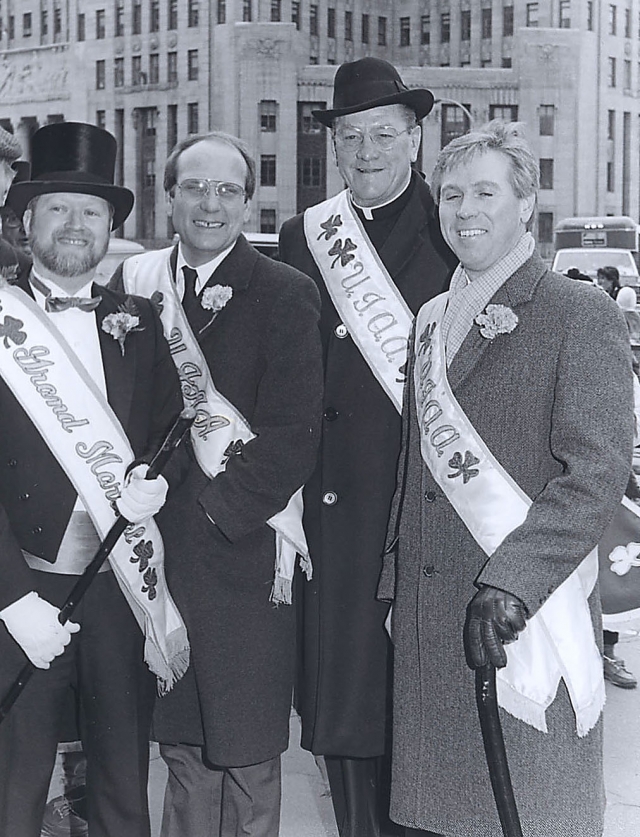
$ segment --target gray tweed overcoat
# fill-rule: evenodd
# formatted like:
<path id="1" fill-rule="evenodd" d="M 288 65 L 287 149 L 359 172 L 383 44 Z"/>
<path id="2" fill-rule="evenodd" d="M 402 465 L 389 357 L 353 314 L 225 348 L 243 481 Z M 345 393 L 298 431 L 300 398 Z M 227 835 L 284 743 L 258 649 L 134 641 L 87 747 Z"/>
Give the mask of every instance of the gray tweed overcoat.
<path id="1" fill-rule="evenodd" d="M 526 521 L 506 538 L 489 560 L 476 543 L 421 460 L 413 386 L 405 399 L 404 438 L 388 541 L 399 535 L 398 549 L 386 556 L 378 597 L 394 601 L 393 626 L 395 672 L 391 817 L 399 823 L 455 837 L 498 837 L 502 835 L 490 787 L 475 705 L 473 674 L 464 661 L 463 636 L 466 607 L 481 582 L 517 594 L 533 614 L 598 541 L 624 491 L 630 469 L 633 433 L 632 374 L 626 326 L 614 303 L 599 290 L 547 271 L 536 253 L 498 291 L 491 302 L 510 306 L 520 319 L 514 331 L 488 341 L 475 324 L 450 366 L 449 377 L 456 398 L 492 452 L 533 501 Z M 548 733 L 542 733 L 500 710 L 508 755 L 525 837 L 600 837 L 603 829 L 602 721 L 585 738 L 577 738 L 573 712 L 563 684 L 547 713 Z M 590 601 L 596 637 L 602 636 L 597 588 Z"/>

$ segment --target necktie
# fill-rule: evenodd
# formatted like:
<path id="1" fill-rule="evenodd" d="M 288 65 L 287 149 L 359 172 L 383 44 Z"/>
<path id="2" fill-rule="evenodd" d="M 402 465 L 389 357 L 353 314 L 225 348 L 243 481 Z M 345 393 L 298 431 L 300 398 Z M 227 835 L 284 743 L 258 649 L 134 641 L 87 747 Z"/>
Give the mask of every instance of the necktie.
<path id="1" fill-rule="evenodd" d="M 198 275 L 196 270 L 186 265 L 182 267 L 185 288 L 182 302 L 185 313 L 191 323 L 194 319 L 198 321 L 198 314 L 202 315 L 203 311 L 198 302 L 196 291 L 196 283 Z"/>
<path id="2" fill-rule="evenodd" d="M 45 296 L 45 312 L 57 313 L 74 307 L 87 312 L 94 311 L 98 306 L 102 300 L 102 296 L 90 297 L 54 297 L 50 288 L 49 288 L 32 273 L 29 280 L 33 286 Z"/>

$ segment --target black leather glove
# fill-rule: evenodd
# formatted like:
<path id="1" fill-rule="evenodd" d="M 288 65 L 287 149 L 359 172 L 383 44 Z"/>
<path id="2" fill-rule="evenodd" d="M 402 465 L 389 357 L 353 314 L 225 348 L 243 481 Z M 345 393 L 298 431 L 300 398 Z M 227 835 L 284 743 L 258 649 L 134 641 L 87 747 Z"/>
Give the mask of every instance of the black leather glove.
<path id="1" fill-rule="evenodd" d="M 465 629 L 465 641 L 469 665 L 474 669 L 491 663 L 495 668 L 501 668 L 507 665 L 507 658 L 503 645 L 516 639 L 520 631 L 525 628 L 527 612 L 526 606 L 519 598 L 505 591 L 489 586 L 482 586 L 468 605 Z"/>

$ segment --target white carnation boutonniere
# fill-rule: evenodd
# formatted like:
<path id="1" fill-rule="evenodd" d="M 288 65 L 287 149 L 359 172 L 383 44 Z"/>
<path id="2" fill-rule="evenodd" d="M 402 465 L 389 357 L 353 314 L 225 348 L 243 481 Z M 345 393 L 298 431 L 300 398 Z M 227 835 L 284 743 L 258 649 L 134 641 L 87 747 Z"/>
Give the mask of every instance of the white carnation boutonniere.
<path id="1" fill-rule="evenodd" d="M 231 286 L 217 284 L 204 289 L 201 300 L 201 305 L 204 309 L 212 312 L 211 318 L 199 332 L 202 333 L 205 329 L 209 327 L 217 315 L 227 304 L 233 296 L 233 290 Z"/>
<path id="2" fill-rule="evenodd" d="M 101 327 L 103 331 L 112 336 L 118 342 L 123 358 L 125 353 L 125 341 L 127 336 L 130 332 L 145 330 L 139 324 L 138 310 L 133 300 L 129 297 L 124 303 L 119 306 L 117 312 L 109 314 L 103 319 Z"/>
<path id="3" fill-rule="evenodd" d="M 491 304 L 486 307 L 485 311 L 477 316 L 474 321 L 480 326 L 480 335 L 492 341 L 497 335 L 510 333 L 515 329 L 518 323 L 518 318 L 512 309 L 507 306 L 499 304 Z"/>

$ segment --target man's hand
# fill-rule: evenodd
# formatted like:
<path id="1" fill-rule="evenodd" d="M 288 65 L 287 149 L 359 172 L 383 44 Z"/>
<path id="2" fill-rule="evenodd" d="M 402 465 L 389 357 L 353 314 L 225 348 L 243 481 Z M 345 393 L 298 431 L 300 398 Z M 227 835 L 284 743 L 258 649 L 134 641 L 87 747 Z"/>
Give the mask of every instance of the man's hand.
<path id="1" fill-rule="evenodd" d="M 145 480 L 149 465 L 141 464 L 132 469 L 127 476 L 120 497 L 116 501 L 117 508 L 122 516 L 131 523 L 138 523 L 155 515 L 163 507 L 168 491 L 168 484 L 165 478 L 161 475 L 152 480 Z"/>
<path id="2" fill-rule="evenodd" d="M 470 666 L 475 669 L 490 663 L 496 668 L 501 668 L 507 665 L 507 659 L 503 644 L 515 641 L 519 633 L 525 628 L 527 611 L 523 602 L 515 596 L 505 591 L 489 586 L 482 586 L 468 605 L 467 620 L 465 627 L 466 643 Z"/>
<path id="3" fill-rule="evenodd" d="M 11 635 L 20 646 L 33 665 L 42 669 L 48 669 L 52 660 L 62 653 L 71 640 L 71 635 L 80 630 L 80 625 L 73 622 L 67 622 L 62 626 L 58 620 L 59 609 L 40 597 L 33 591 L 0 611 L 0 617 Z"/>

